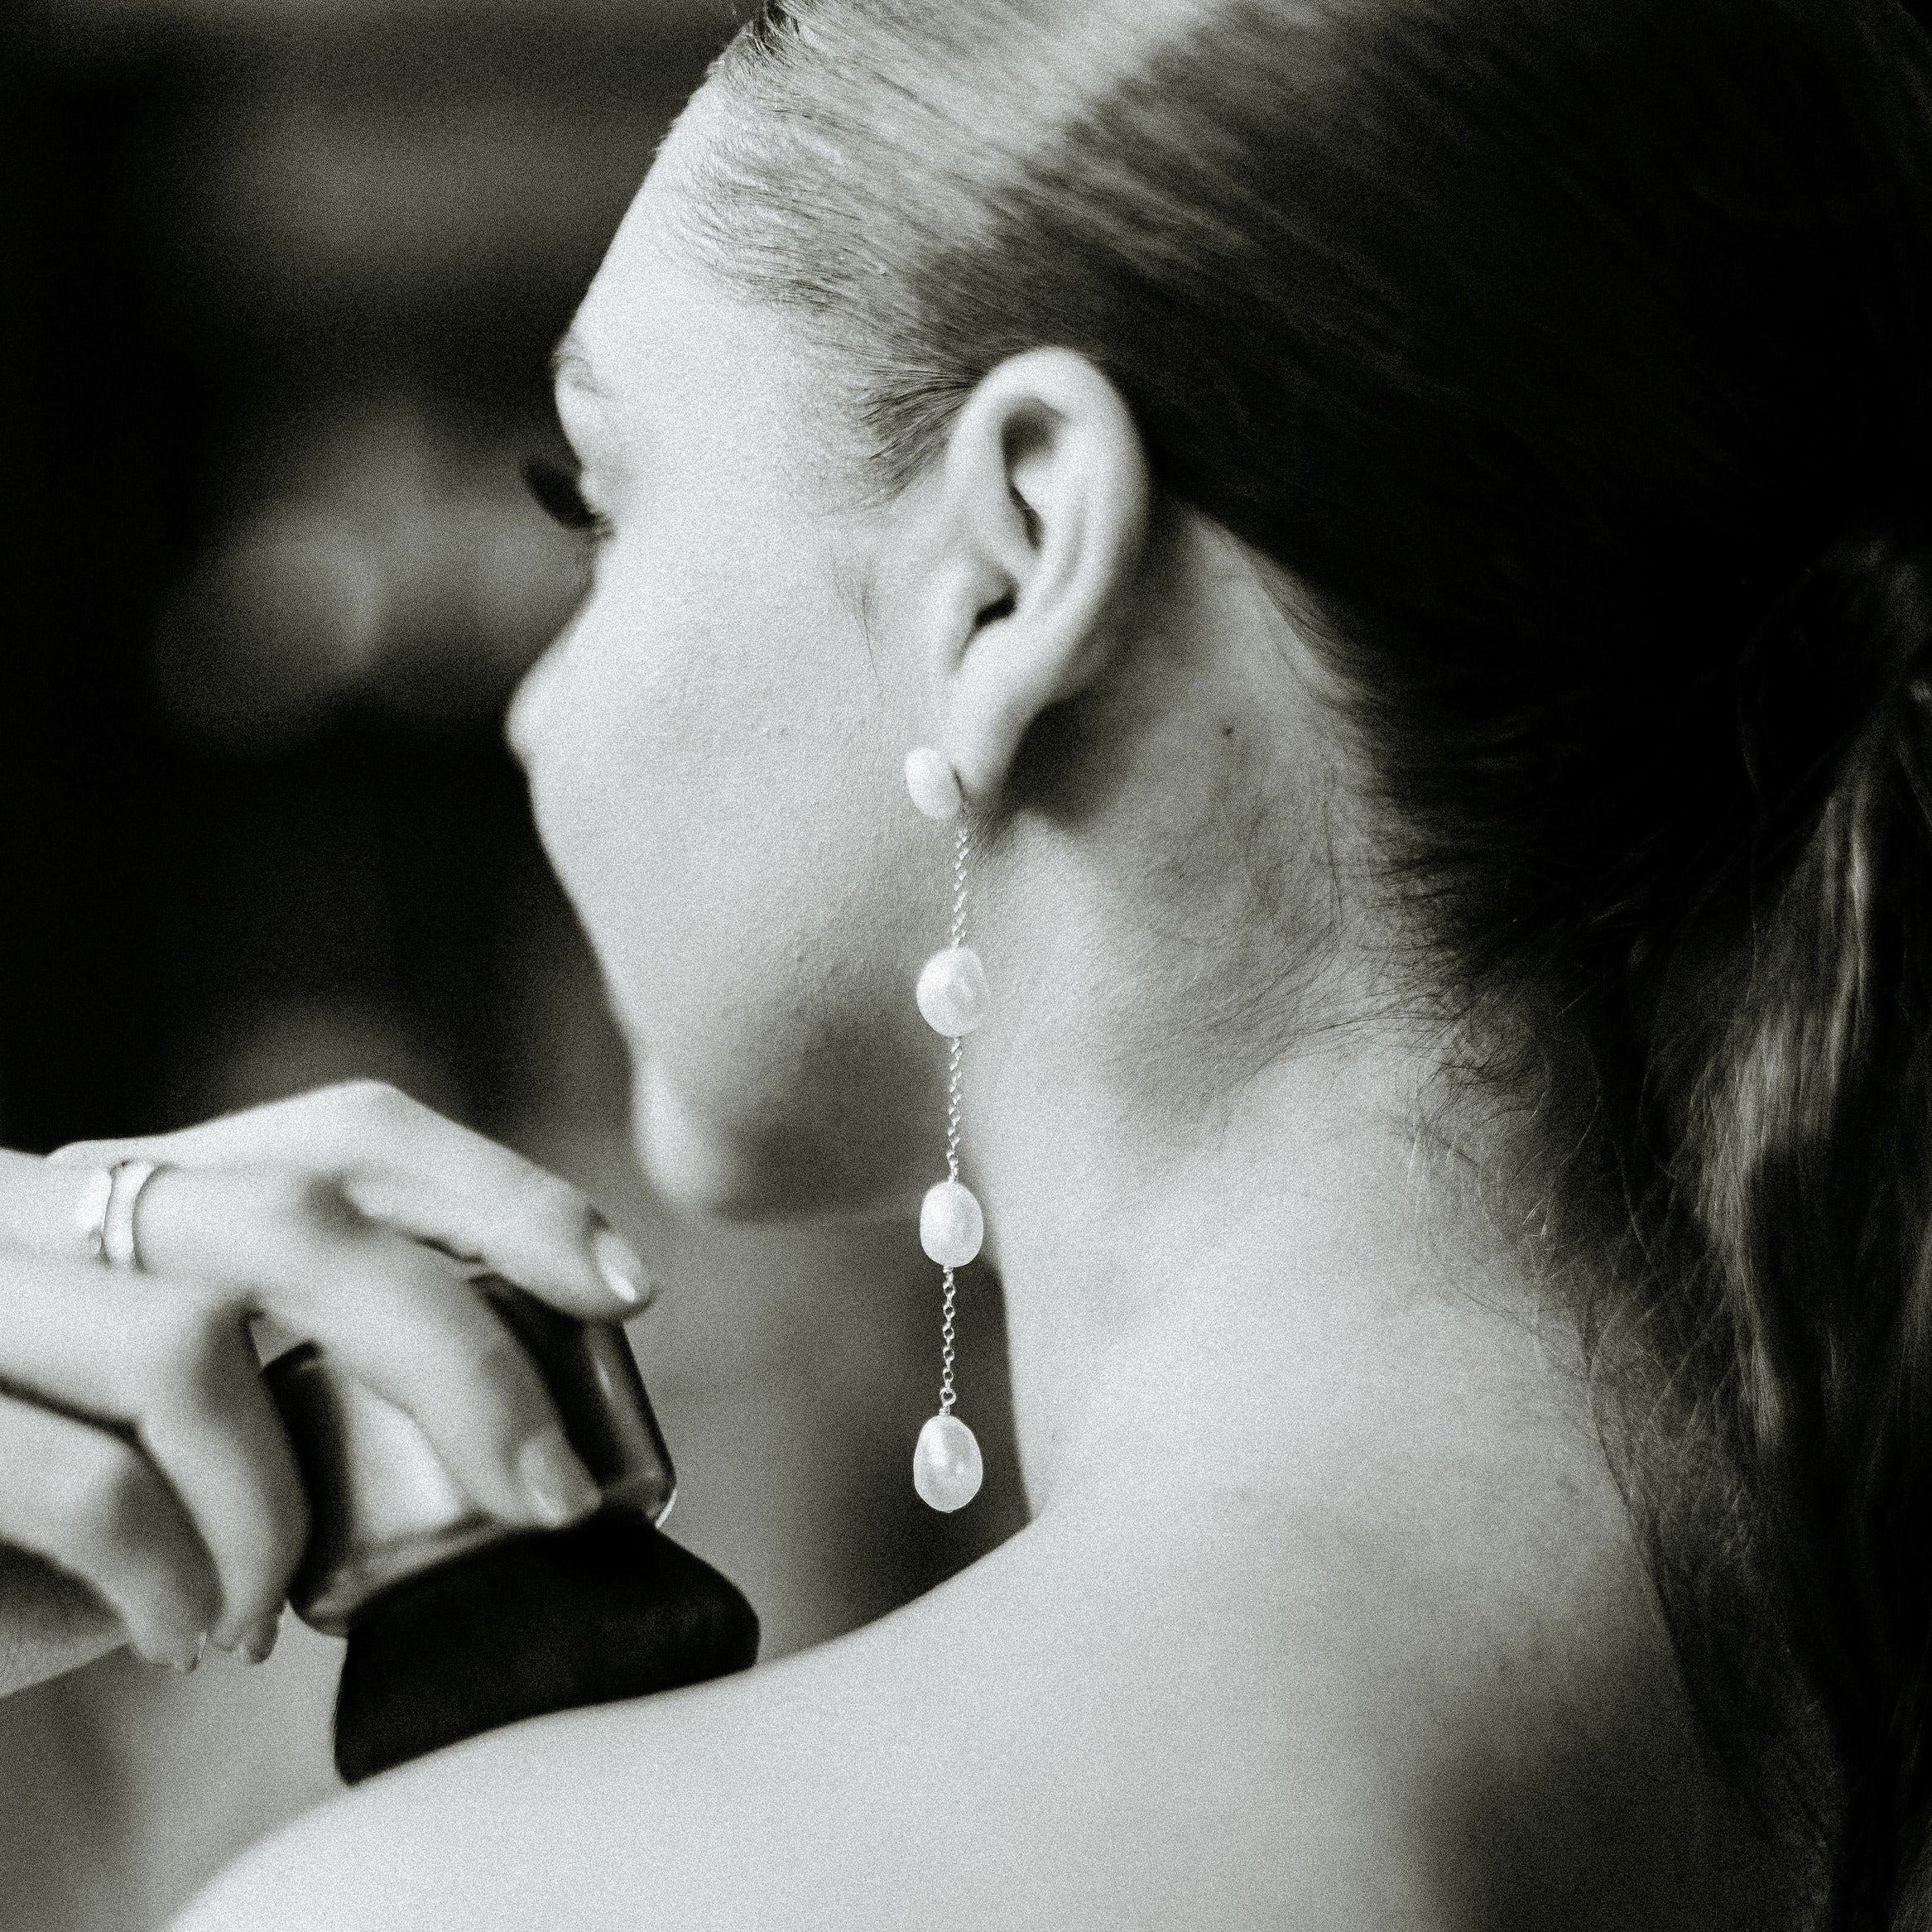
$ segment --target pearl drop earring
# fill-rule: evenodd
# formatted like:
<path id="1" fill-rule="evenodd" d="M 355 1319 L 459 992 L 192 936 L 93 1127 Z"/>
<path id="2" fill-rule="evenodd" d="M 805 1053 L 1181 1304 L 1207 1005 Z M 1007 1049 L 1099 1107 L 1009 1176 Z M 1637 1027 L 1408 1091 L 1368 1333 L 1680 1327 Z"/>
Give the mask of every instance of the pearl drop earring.
<path id="1" fill-rule="evenodd" d="M 911 752 L 905 761 L 905 779 L 914 805 L 928 819 L 955 823 L 951 923 L 948 945 L 929 959 L 918 977 L 915 997 L 922 1017 L 949 1043 L 946 1178 L 926 1190 L 919 1215 L 920 1246 L 943 1270 L 942 1374 L 939 1410 L 920 1430 L 913 1456 L 913 1483 L 919 1497 L 935 1510 L 949 1512 L 969 1502 L 981 1487 L 984 1465 L 973 1431 L 952 1412 L 956 1398 L 954 1385 L 955 1271 L 977 1257 L 983 1243 L 984 1223 L 980 1202 L 959 1180 L 962 1040 L 985 1019 L 989 1002 L 986 975 L 977 954 L 964 943 L 971 825 L 960 786 L 949 762 L 935 749 L 922 747 Z"/>

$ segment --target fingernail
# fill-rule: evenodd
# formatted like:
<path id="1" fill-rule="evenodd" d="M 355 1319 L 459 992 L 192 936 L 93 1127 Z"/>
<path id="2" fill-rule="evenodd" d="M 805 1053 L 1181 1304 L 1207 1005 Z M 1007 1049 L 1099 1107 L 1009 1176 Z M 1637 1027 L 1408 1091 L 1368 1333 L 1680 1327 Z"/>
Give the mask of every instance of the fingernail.
<path id="1" fill-rule="evenodd" d="M 245 1633 L 238 1648 L 246 1662 L 252 1665 L 265 1662 L 274 1649 L 279 1632 L 280 1617 L 278 1614 L 264 1617 Z"/>
<path id="2" fill-rule="evenodd" d="M 647 1275 L 642 1262 L 628 1243 L 613 1230 L 604 1227 L 594 1234 L 591 1245 L 594 1259 L 604 1283 L 618 1300 L 634 1308 L 643 1305 L 647 1286 Z"/>
<path id="3" fill-rule="evenodd" d="M 192 1646 L 170 1656 L 167 1660 L 171 1669 L 180 1675 L 186 1675 L 194 1671 L 200 1661 L 206 1646 L 207 1636 L 204 1632 L 196 1637 Z"/>
<path id="4" fill-rule="evenodd" d="M 560 1429 L 554 1426 L 527 1441 L 517 1455 L 517 1467 L 522 1487 L 538 1519 L 550 1526 L 560 1526 L 591 1512 L 601 1502 L 601 1494 Z"/>

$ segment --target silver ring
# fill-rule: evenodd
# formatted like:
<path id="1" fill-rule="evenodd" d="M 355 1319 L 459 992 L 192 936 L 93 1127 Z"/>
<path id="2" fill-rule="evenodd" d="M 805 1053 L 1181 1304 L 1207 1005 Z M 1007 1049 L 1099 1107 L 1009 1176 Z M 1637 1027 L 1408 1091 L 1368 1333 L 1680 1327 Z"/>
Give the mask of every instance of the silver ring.
<path id="1" fill-rule="evenodd" d="M 74 1216 L 88 1257 L 97 1262 L 105 1264 L 104 1230 L 106 1213 L 113 1188 L 112 1170 L 104 1168 L 94 1170 L 88 1176 Z"/>
<path id="2" fill-rule="evenodd" d="M 103 1265 L 134 1272 L 142 1270 L 136 1218 L 142 1194 L 164 1163 L 129 1159 L 90 1175 L 76 1215 L 89 1257 Z"/>

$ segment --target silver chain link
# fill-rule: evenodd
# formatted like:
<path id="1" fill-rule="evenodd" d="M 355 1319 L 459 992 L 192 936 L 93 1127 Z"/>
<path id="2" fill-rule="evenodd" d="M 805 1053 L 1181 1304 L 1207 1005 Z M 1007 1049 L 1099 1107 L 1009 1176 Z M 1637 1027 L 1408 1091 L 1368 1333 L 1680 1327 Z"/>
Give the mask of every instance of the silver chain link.
<path id="1" fill-rule="evenodd" d="M 957 822 L 953 861 L 953 887 L 949 944 L 955 949 L 964 944 L 965 937 L 968 867 L 970 852 L 970 819 L 963 807 Z M 959 1178 L 959 1151 L 962 1127 L 961 1075 L 963 1040 L 956 1035 L 950 1039 L 948 1066 L 946 1163 L 949 1180 L 957 1184 Z M 944 1312 L 942 1331 L 942 1375 L 939 1412 L 948 1415 L 957 1400 L 954 1383 L 956 1284 L 954 1268 L 943 1269 Z"/>
<path id="2" fill-rule="evenodd" d="M 956 1292 L 954 1271 L 949 1266 L 944 1270 L 944 1317 L 942 1330 L 942 1379 L 940 1400 L 940 1414 L 948 1414 L 956 1401 L 953 1377 L 954 1358 L 954 1309 Z"/>

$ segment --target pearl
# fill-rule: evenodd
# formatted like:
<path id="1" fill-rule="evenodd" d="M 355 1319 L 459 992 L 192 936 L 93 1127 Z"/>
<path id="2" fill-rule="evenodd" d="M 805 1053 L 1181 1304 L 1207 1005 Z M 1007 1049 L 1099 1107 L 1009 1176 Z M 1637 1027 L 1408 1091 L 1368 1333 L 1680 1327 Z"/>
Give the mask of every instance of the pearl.
<path id="1" fill-rule="evenodd" d="M 971 1429 L 949 1412 L 941 1412 L 925 1421 L 917 1439 L 913 1460 L 914 1487 L 921 1499 L 937 1511 L 950 1513 L 968 1503 L 979 1490 L 984 1474 L 980 1449 Z"/>
<path id="2" fill-rule="evenodd" d="M 905 781 L 914 805 L 925 817 L 935 821 L 950 820 L 959 814 L 964 803 L 963 794 L 954 769 L 942 753 L 930 747 L 919 747 L 907 753 L 904 765 Z"/>
<path id="3" fill-rule="evenodd" d="M 926 1256 L 943 1267 L 961 1267 L 978 1256 L 983 1242 L 984 1222 L 982 1207 L 971 1190 L 962 1184 L 950 1180 L 935 1184 L 924 1195 L 920 1214 L 920 1240 Z"/>
<path id="4" fill-rule="evenodd" d="M 944 948 L 930 959 L 920 973 L 915 994 L 920 1014 L 935 1031 L 949 1039 L 974 1031 L 983 1023 L 990 1002 L 984 968 L 977 954 L 968 946 Z"/>

